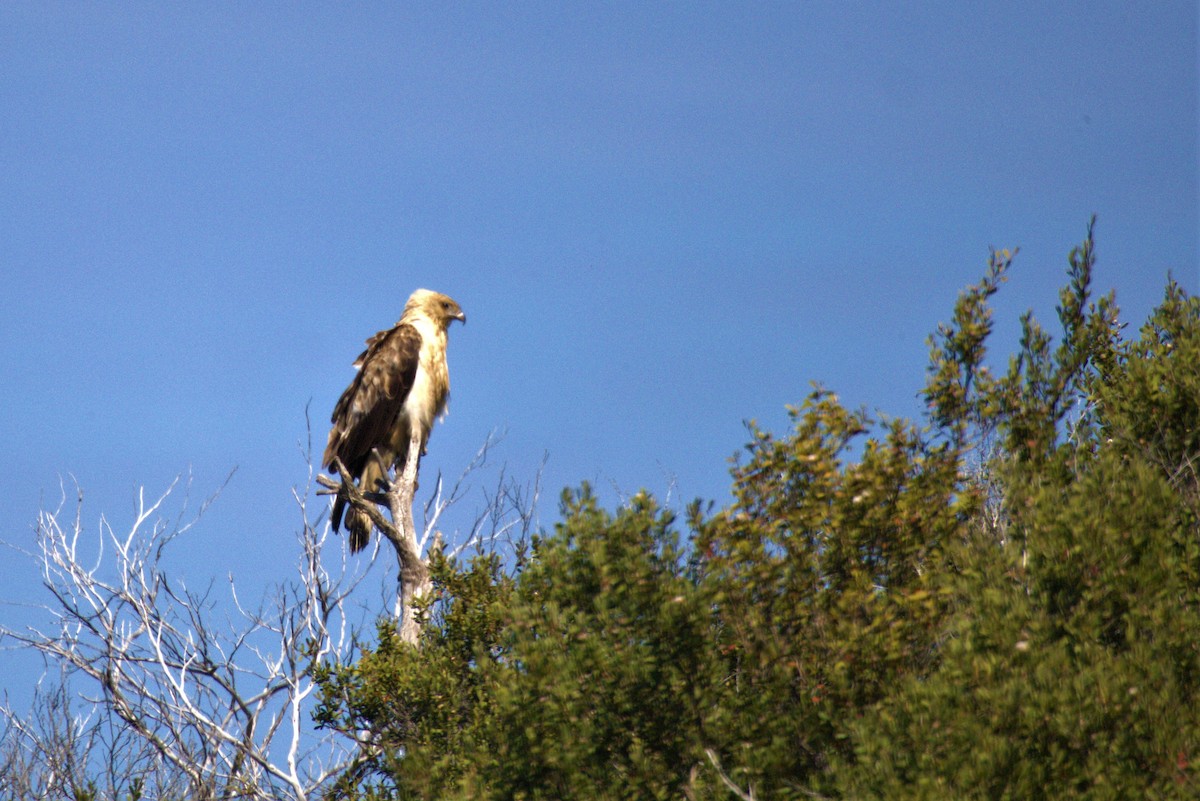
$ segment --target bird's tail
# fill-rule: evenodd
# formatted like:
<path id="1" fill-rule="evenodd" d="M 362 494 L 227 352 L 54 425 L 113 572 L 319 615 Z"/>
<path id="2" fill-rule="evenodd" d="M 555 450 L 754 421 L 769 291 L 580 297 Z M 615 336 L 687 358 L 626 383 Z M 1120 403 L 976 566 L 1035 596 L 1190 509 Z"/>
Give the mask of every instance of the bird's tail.
<path id="1" fill-rule="evenodd" d="M 338 532 L 342 521 L 346 500 L 344 496 L 340 493 L 335 496 L 334 504 L 332 508 L 331 517 L 331 524 L 334 532 Z"/>
<path id="2" fill-rule="evenodd" d="M 356 553 L 364 549 L 369 543 L 373 524 L 369 516 L 364 512 L 352 509 L 346 518 L 351 553 Z"/>
<path id="3" fill-rule="evenodd" d="M 345 515 L 346 524 L 349 534 L 349 545 L 352 553 L 360 551 L 369 543 L 373 525 L 369 515 L 359 509 L 351 509 Z M 382 482 L 386 482 L 387 477 L 383 472 L 378 460 L 369 459 L 359 477 L 359 487 L 364 493 L 380 491 Z M 343 508 L 346 500 L 340 496 L 335 503 L 334 513 L 335 519 L 339 518 L 339 503 Z"/>
<path id="4" fill-rule="evenodd" d="M 360 551 L 368 545 L 373 524 L 369 516 L 365 513 L 354 509 L 346 510 L 347 501 L 345 496 L 339 495 L 335 499 L 331 515 L 332 528 L 335 532 L 339 531 L 343 518 L 348 532 L 350 548 L 352 553 Z"/>

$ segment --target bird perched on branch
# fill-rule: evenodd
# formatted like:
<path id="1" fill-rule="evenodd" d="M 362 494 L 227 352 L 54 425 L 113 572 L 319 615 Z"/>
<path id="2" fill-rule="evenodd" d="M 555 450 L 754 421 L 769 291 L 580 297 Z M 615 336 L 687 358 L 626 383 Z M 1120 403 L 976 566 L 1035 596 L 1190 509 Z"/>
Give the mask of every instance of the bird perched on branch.
<path id="1" fill-rule="evenodd" d="M 333 470 L 338 458 L 364 494 L 387 489 L 389 469 L 404 466 L 413 432 L 419 432 L 421 447 L 418 460 L 423 453 L 434 422 L 445 414 L 450 392 L 446 355 L 448 326 L 454 319 L 466 323 L 466 317 L 458 303 L 441 293 L 418 288 L 409 298 L 399 321 L 393 328 L 379 332 L 366 341 L 366 348 L 353 363 L 358 373 L 338 401 L 331 417 L 332 425 L 322 463 Z M 348 499 L 340 492 L 335 499 L 331 518 L 334 531 L 338 530 L 345 512 L 351 551 L 356 552 L 367 546 L 372 528 L 370 517 L 359 509 L 344 510 Z"/>

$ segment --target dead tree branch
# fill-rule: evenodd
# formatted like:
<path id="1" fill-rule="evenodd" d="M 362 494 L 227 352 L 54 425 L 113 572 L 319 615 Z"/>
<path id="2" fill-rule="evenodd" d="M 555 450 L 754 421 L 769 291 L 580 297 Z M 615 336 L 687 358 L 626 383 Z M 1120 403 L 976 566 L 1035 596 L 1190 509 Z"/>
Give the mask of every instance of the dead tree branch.
<path id="1" fill-rule="evenodd" d="M 67 676 L 73 691 L 91 705 L 89 715 L 48 728 L 15 714 L 7 704 L 0 706 L 8 762 L 23 765 L 40 782 L 30 790 L 85 787 L 85 777 L 104 775 L 105 758 L 120 766 L 129 781 L 102 797 L 124 797 L 134 780 L 142 790 L 166 788 L 171 796 L 195 798 L 306 799 L 316 796 L 353 761 L 354 745 L 336 733 L 315 731 L 310 711 L 318 693 L 311 668 L 326 660 L 351 660 L 358 627 L 344 612 L 346 600 L 363 576 L 347 572 L 345 560 L 330 572 L 321 559 L 326 539 L 308 519 L 305 501 L 310 492 L 293 491 L 305 522 L 298 538 L 302 549 L 295 580 L 268 593 L 258 605 L 245 605 L 231 577 L 228 582 L 233 614 L 217 620 L 213 583 L 198 592 L 171 576 L 166 564 L 172 541 L 195 522 L 169 524 L 162 513 L 175 484 L 152 502 L 140 493 L 135 521 L 121 535 L 102 517 L 98 534 L 84 530 L 81 495 L 72 517 L 59 510 L 39 514 L 36 557 L 50 600 L 42 606 L 50 625 L 0 628 L 4 641 L 36 650 Z M 65 710 L 65 699 L 47 695 L 41 702 Z M 115 733 L 107 744 L 100 735 Z"/>

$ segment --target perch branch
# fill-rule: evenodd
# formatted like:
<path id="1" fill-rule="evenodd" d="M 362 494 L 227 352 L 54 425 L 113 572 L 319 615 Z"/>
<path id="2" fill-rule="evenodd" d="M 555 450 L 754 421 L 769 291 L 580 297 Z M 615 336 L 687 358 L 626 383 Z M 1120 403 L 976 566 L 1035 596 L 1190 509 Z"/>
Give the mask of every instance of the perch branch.
<path id="1" fill-rule="evenodd" d="M 414 431 L 410 441 L 405 464 L 384 493 L 365 493 L 358 487 L 340 459 L 333 459 L 340 481 L 321 475 L 316 480 L 329 491 L 323 494 L 342 494 L 354 509 L 363 511 L 381 533 L 395 548 L 399 570 L 399 594 L 401 605 L 400 637 L 415 646 L 419 639 L 420 625 L 416 618 L 415 601 L 427 593 L 431 586 L 430 573 L 426 562 L 421 555 L 412 510 L 422 443 L 419 431 Z M 387 502 L 391 516 L 391 521 L 378 509 L 377 501 Z"/>

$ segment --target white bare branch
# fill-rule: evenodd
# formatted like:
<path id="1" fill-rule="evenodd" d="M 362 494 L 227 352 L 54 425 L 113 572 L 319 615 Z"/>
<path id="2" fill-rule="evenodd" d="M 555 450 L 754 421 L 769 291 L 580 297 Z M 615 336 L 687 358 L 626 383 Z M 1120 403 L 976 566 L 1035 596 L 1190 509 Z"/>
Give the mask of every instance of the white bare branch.
<path id="1" fill-rule="evenodd" d="M 314 473 L 310 461 L 307 486 L 292 491 L 302 521 L 295 575 L 256 601 L 239 591 L 232 576 L 194 588 L 169 569 L 172 542 L 194 526 L 213 498 L 189 516 L 178 479 L 157 497 L 139 490 L 132 521 L 124 528 L 103 515 L 93 530 L 84 524 L 82 492 L 75 487 L 75 509 L 68 509 L 65 485 L 58 509 L 39 513 L 33 551 L 2 543 L 35 562 L 48 599 L 25 610 L 40 615 L 42 623 L 20 627 L 0 623 L 0 646 L 33 649 L 46 661 L 46 676 L 59 678 L 38 689 L 31 712 L 18 715 L 5 697 L 0 703 L 0 795 L 17 799 L 167 797 L 199 799 L 307 799 L 319 796 L 372 746 L 372 734 L 316 729 L 313 717 L 320 689 L 314 669 L 353 662 L 365 621 L 375 620 L 380 609 L 353 609 L 352 598 L 369 572 L 370 562 L 349 559 L 346 547 L 328 548 L 330 532 L 323 510 L 310 520 L 308 505 L 315 484 L 347 493 L 348 501 L 366 511 L 396 549 L 401 574 L 396 613 L 402 637 L 416 644 L 420 630 L 414 604 L 430 586 L 428 552 L 441 547 L 444 513 L 470 496 L 474 474 L 486 466 L 492 435 L 452 486 L 436 479 L 419 534 L 411 516 L 416 463 L 406 464 L 386 495 L 363 495 L 343 474 L 341 482 Z M 468 528 L 454 534 L 452 554 L 524 544 L 534 531 L 540 476 L 531 487 L 520 487 L 501 470 L 495 491 L 485 491 Z M 168 510 L 182 499 L 174 519 Z M 386 501 L 390 518 L 376 504 Z"/>
<path id="2" fill-rule="evenodd" d="M 120 534 L 102 517 L 98 537 L 84 530 L 81 494 L 72 520 L 59 510 L 38 515 L 36 555 L 50 600 L 43 608 L 51 623 L 38 627 L 0 627 L 0 636 L 41 653 L 48 663 L 63 669 L 74 691 L 95 702 L 87 717 L 66 717 L 71 697 L 66 689 L 39 696 L 33 718 L 18 716 L 7 703 L 0 705 L 6 769 L 26 764 L 30 781 L 19 797 L 80 797 L 82 777 L 106 774 L 96 766 L 97 752 L 120 763 L 141 794 L 153 788 L 189 798 L 307 799 L 319 794 L 353 760 L 355 745 L 335 732 L 316 732 L 310 717 L 317 689 L 311 669 L 326 660 L 348 661 L 353 655 L 357 624 L 346 616 L 344 602 L 364 576 L 348 570 L 344 558 L 331 568 L 322 560 L 329 527 L 316 528 L 307 515 L 308 490 L 293 492 L 303 519 L 296 576 L 255 607 L 247 606 L 230 580 L 230 614 L 219 620 L 213 584 L 198 592 L 169 577 L 166 559 L 170 542 L 196 521 L 164 523 L 163 510 L 177 482 L 151 502 L 140 491 L 133 523 Z M 125 797 L 131 788 L 113 783 L 101 797 Z M 106 732 L 117 733 L 101 748 Z M 97 555 L 83 553 L 90 542 Z"/>
<path id="3" fill-rule="evenodd" d="M 721 766 L 720 761 L 715 752 L 710 748 L 706 748 L 705 753 L 715 771 L 724 786 L 741 801 L 756 801 L 754 791 L 752 786 L 744 791 L 728 776 Z"/>

